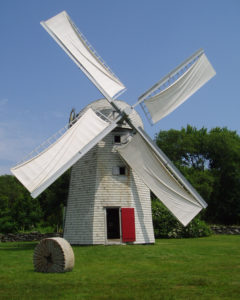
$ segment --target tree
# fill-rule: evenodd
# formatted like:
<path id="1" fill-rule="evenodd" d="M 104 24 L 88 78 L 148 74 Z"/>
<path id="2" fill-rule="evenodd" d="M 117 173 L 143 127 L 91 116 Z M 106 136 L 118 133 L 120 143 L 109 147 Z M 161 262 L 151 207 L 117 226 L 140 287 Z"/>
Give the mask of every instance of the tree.
<path id="1" fill-rule="evenodd" d="M 39 224 L 44 227 L 47 226 L 51 226 L 55 230 L 63 225 L 63 208 L 66 204 L 68 192 L 68 188 L 70 175 L 70 171 L 66 171 L 60 178 L 38 197 L 34 200 L 30 195 L 30 194 L 22 184 L 12 175 L 6 175 L 0 176 L 0 232 L 5 233 L 16 232 L 22 230 L 34 229 Z"/>
<path id="2" fill-rule="evenodd" d="M 56 230 L 62 226 L 63 222 L 63 210 L 67 203 L 68 192 L 69 188 L 70 170 L 68 170 L 60 177 L 37 198 L 39 202 L 43 212 L 43 220 L 45 225 L 52 226 Z"/>
<path id="3" fill-rule="evenodd" d="M 179 130 L 160 131 L 156 138 L 157 145 L 163 150 L 203 197 L 207 202 L 209 206 L 203 214 L 204 218 L 210 222 L 229 224 L 240 224 L 240 190 L 239 186 L 240 180 L 240 138 L 235 131 L 231 131 L 226 128 L 214 128 L 208 132 L 206 128 L 197 129 L 189 125 Z"/>
<path id="4" fill-rule="evenodd" d="M 6 233 L 10 232 L 14 232 L 20 230 L 30 229 L 30 228 L 35 226 L 40 220 L 42 215 L 42 211 L 38 201 L 36 199 L 32 199 L 28 191 L 20 184 L 16 178 L 10 175 L 0 176 L 0 232 Z"/>
<path id="5" fill-rule="evenodd" d="M 226 128 L 217 128 L 210 130 L 208 137 L 208 153 L 209 167 L 214 176 L 214 186 L 209 205 L 209 209 L 207 212 L 207 218 L 213 221 L 217 219 L 219 222 L 227 224 L 240 224 L 240 138 L 235 131 L 230 131 Z"/>

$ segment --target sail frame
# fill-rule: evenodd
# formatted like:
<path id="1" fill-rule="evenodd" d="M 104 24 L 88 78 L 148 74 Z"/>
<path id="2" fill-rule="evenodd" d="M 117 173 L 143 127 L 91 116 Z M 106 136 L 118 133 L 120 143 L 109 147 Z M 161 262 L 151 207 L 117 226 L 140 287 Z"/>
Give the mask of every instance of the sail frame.
<path id="1" fill-rule="evenodd" d="M 86 112 L 84 112 L 78 120 L 57 140 L 47 148 L 40 153 L 26 161 L 17 165 L 10 170 L 29 191 L 34 199 L 35 198 L 84 155 L 116 127 L 120 117 L 113 121 L 107 121 L 98 116 L 90 107 Z"/>
<path id="2" fill-rule="evenodd" d="M 156 91 L 160 89 L 166 83 L 169 81 L 179 73 L 182 69 L 186 68 L 189 64 L 193 62 L 204 53 L 204 50 L 201 48 L 198 50 L 193 54 L 185 60 L 179 65 L 171 71 L 149 89 L 145 92 L 138 98 L 138 103 L 137 101 L 136 105 L 139 104 L 144 101 L 149 97 Z"/>
<path id="3" fill-rule="evenodd" d="M 204 53 L 203 49 L 200 49 L 191 56 L 152 87 L 149 90 L 139 97 L 138 102 L 134 106 L 140 103 L 143 110 L 147 118 L 151 125 L 157 122 L 172 112 L 192 95 L 196 92 L 216 74 L 214 69 Z"/>
<path id="4" fill-rule="evenodd" d="M 126 90 L 126 88 L 119 79 L 107 65 L 97 52 L 91 45 L 84 36 L 79 30 L 65 11 L 62 12 L 46 21 L 41 21 L 40 23 L 43 27 L 49 34 L 76 64 L 83 72 L 93 83 L 99 90 L 110 103 Z M 68 22 L 65 25 L 72 29 L 71 33 L 77 40 L 84 49 L 86 49 L 88 54 L 90 58 L 89 62 L 96 66 L 95 67 L 96 71 L 100 72 L 97 76 L 92 73 L 89 69 L 90 64 L 88 64 L 87 59 L 81 53 L 80 48 L 77 48 L 77 44 L 69 45 L 68 36 L 64 36 L 64 33 L 60 38 L 60 34 L 57 34 L 56 30 L 60 29 L 56 27 L 54 33 L 53 25 L 51 29 L 50 23 L 55 20 L 57 21 L 60 17 L 60 25 L 61 27 L 61 21 Z M 110 87 L 111 81 L 104 83 L 104 86 L 100 83 L 99 78 L 101 72 L 105 75 L 105 79 L 110 78 L 113 84 L 115 82 L 120 88 L 114 93 L 110 92 Z M 69 49 L 74 46 L 76 48 L 75 51 Z M 80 55 L 76 57 L 78 51 Z"/>

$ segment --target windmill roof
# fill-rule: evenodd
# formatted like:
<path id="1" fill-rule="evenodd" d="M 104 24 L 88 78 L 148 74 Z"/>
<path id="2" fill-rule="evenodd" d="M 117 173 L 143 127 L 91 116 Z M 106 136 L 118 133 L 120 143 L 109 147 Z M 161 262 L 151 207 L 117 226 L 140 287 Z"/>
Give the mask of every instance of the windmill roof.
<path id="1" fill-rule="evenodd" d="M 80 113 L 84 113 L 88 108 L 92 108 L 95 111 L 99 111 L 106 116 L 111 119 L 114 117 L 113 112 L 115 111 L 112 105 L 105 99 L 100 99 L 92 102 L 83 109 Z M 142 120 L 140 116 L 137 112 L 137 111 L 133 109 L 131 113 L 130 112 L 129 117 L 134 126 L 144 128 Z M 120 100 L 116 100 L 114 101 L 120 109 L 123 109 L 127 107 L 130 107 L 130 105 L 124 101 Z M 130 128 L 130 126 L 124 122 L 120 127 L 125 128 Z"/>

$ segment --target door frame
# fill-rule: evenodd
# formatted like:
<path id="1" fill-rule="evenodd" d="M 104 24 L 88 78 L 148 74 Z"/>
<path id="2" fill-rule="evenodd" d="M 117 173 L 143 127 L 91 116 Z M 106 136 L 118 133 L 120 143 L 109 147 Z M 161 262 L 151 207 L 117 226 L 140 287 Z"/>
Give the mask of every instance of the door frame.
<path id="1" fill-rule="evenodd" d="M 122 244 L 122 232 L 121 215 L 121 207 L 119 206 L 104 206 L 104 216 L 105 238 L 105 243 L 106 245 L 117 244 Z M 107 236 L 107 209 L 118 209 L 119 213 L 119 226 L 120 238 L 118 239 L 108 239 Z"/>

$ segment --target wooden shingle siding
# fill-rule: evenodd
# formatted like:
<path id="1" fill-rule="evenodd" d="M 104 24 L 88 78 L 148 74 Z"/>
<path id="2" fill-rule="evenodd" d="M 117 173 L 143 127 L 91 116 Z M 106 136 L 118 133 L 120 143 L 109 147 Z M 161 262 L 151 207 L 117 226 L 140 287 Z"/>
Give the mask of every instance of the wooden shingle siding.
<path id="1" fill-rule="evenodd" d="M 132 129 L 126 128 L 117 128 L 100 142 L 74 165 L 72 169 L 67 207 L 66 212 L 64 231 L 64 238 L 68 240 L 71 244 L 107 244 L 105 221 L 105 207 L 129 207 L 134 208 L 135 216 L 136 244 L 141 243 L 155 243 L 153 230 L 152 219 L 150 192 L 146 186 L 133 170 L 125 163 L 114 147 L 114 136 L 118 131 L 122 134 L 126 134 Z M 127 175 L 112 175 L 112 168 L 118 166 L 126 166 L 128 170 Z"/>
<path id="2" fill-rule="evenodd" d="M 92 228 L 92 224 L 94 215 L 95 195 L 95 191 L 93 187 L 95 187 L 96 177 L 96 166 L 97 150 L 97 146 L 91 150 L 81 159 L 73 166 L 71 174 L 69 193 L 66 211 L 66 214 L 64 230 L 64 236 L 70 243 L 75 244 L 92 244 L 93 240 Z"/>

